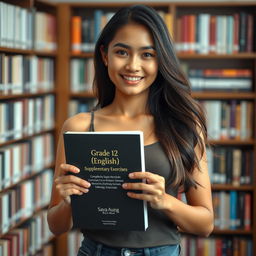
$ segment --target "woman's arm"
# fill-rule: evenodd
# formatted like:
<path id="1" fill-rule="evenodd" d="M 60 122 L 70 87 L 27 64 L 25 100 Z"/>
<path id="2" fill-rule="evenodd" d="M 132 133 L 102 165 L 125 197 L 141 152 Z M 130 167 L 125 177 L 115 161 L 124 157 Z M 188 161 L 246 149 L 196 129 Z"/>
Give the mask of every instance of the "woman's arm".
<path id="1" fill-rule="evenodd" d="M 59 235 L 70 230 L 72 226 L 72 215 L 70 203 L 70 195 L 75 194 L 80 195 L 84 193 L 87 193 L 90 186 L 88 182 L 73 175 L 67 175 L 68 172 L 78 173 L 79 169 L 74 166 L 66 164 L 65 153 L 64 148 L 63 133 L 68 130 L 77 131 L 84 131 L 86 128 L 87 122 L 81 122 L 81 118 L 76 117 L 66 121 L 63 126 L 59 139 L 56 156 L 55 169 L 54 179 L 52 189 L 51 199 L 48 210 L 47 216 L 48 224 L 50 229 L 55 235 Z"/>
<path id="2" fill-rule="evenodd" d="M 197 189 L 192 186 L 186 194 L 187 204 L 175 198 L 165 194 L 166 200 L 166 205 L 164 211 L 177 225 L 181 230 L 187 232 L 200 235 L 207 236 L 211 233 L 214 227 L 214 218 L 212 202 L 211 187 L 207 166 L 206 153 L 204 153 L 203 157 L 200 162 L 200 166 L 201 170 L 195 170 L 193 174 L 193 178 L 202 186 L 197 186 Z"/>
<path id="3" fill-rule="evenodd" d="M 128 196 L 134 198 L 148 201 L 153 208 L 163 211 L 182 231 L 200 235 L 207 236 L 212 232 L 214 225 L 214 219 L 212 203 L 211 188 L 207 165 L 206 153 L 205 150 L 203 156 L 199 163 L 200 171 L 196 169 L 193 173 L 193 177 L 201 186 L 197 185 L 197 189 L 191 187 L 186 194 L 187 204 L 170 195 L 165 192 L 165 181 L 163 177 L 149 172 L 136 172 L 130 175 L 131 179 L 147 179 L 147 184 L 143 183 L 128 183 L 122 185 L 126 189 L 143 190 L 145 193 L 140 194 L 128 192 Z M 200 152 L 197 148 L 196 151 Z"/>

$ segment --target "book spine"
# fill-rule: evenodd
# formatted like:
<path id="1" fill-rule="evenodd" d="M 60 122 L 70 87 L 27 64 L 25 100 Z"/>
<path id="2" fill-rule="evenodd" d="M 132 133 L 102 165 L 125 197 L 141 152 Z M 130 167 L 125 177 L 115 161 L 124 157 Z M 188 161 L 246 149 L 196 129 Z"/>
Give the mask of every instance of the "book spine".
<path id="1" fill-rule="evenodd" d="M 80 53 L 81 51 L 81 41 L 82 37 L 81 33 L 82 21 L 80 16 L 73 16 L 71 19 L 71 29 L 72 33 L 71 34 L 71 38 L 72 52 L 75 53 Z"/>

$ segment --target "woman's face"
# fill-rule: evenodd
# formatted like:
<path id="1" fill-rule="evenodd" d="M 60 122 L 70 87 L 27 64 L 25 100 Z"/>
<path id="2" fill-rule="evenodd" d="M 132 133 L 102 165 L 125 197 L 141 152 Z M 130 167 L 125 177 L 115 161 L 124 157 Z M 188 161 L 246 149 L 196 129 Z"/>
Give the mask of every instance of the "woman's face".
<path id="1" fill-rule="evenodd" d="M 119 93 L 127 95 L 137 95 L 143 93 L 148 93 L 149 88 L 156 78 L 158 70 L 158 66 L 156 53 L 152 36 L 147 28 L 141 24 L 132 23 L 124 26 L 118 30 L 115 36 L 109 45 L 107 55 L 102 51 L 103 60 L 108 69 L 108 73 L 111 80 L 116 85 L 116 94 Z"/>

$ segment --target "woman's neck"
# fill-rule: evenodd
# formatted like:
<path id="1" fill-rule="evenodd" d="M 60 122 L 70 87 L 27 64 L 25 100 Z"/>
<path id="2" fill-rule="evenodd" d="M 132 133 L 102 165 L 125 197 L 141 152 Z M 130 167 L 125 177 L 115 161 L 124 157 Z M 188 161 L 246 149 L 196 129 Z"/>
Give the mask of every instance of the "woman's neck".
<path id="1" fill-rule="evenodd" d="M 108 106 L 115 114 L 130 117 L 135 117 L 142 114 L 142 115 L 149 114 L 149 112 L 147 104 L 148 97 L 136 95 L 134 96 L 115 97 L 112 103 Z"/>

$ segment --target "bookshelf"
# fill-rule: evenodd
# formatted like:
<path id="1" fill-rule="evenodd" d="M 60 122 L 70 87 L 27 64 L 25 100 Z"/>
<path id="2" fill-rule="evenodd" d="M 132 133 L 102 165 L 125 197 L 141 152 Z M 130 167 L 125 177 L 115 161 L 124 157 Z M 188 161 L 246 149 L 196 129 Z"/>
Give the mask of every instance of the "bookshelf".
<path id="1" fill-rule="evenodd" d="M 53 176 L 56 129 L 55 117 L 56 79 L 56 42 L 56 5 L 39 0 L 9 1 L 0 1 L 0 124 L 0 209 L 0 249 L 1 255 L 35 255 L 39 256 L 54 255 L 54 238 L 49 230 L 46 218 Z M 40 30 L 40 36 L 35 32 Z M 47 31 L 51 27 L 51 32 Z"/>
<path id="2" fill-rule="evenodd" d="M 28 203 L 23 205 L 26 210 L 23 216 L 12 209 L 15 213 L 13 219 L 9 221 L 7 210 L 1 211 L 0 216 L 2 222 L 0 237 L 0 248 L 7 247 L 9 242 L 23 236 L 25 240 L 29 232 L 34 229 L 38 222 L 40 227 L 46 225 L 45 219 L 47 199 L 40 199 L 40 189 L 50 189 L 37 184 L 50 184 L 54 159 L 50 158 L 44 163 L 31 162 L 28 152 L 35 152 L 39 155 L 43 153 L 37 151 L 38 145 L 43 145 L 48 155 L 53 155 L 54 146 L 62 125 L 69 115 L 69 101 L 78 100 L 93 103 L 94 95 L 90 90 L 71 91 L 72 72 L 71 67 L 72 60 L 79 60 L 74 65 L 80 65 L 80 63 L 93 57 L 93 53 L 88 51 L 77 53 L 72 52 L 71 35 L 72 17 L 76 16 L 94 18 L 94 11 L 99 9 L 110 14 L 122 6 L 128 5 L 133 3 L 75 3 L 51 4 L 41 0 L 6 1 L 0 1 L 0 11 L 5 4 L 11 4 L 17 7 L 21 7 L 22 11 L 14 9 L 18 13 L 24 13 L 23 9 L 30 13 L 27 29 L 33 30 L 32 21 L 36 14 L 41 12 L 53 15 L 56 20 L 50 18 L 49 27 L 54 29 L 49 41 L 45 46 L 39 34 L 36 40 L 18 33 L 11 33 L 1 30 L 0 37 L 0 68 L 11 66 L 13 70 L 12 63 L 24 63 L 28 66 L 39 67 L 51 76 L 37 79 L 37 71 L 32 71 L 33 77 L 26 76 L 27 86 L 15 86 L 24 84 L 22 78 L 9 75 L 3 81 L 3 72 L 0 79 L 0 160 L 8 158 L 26 156 L 27 162 L 20 162 L 23 168 L 21 173 L 14 169 L 0 178 L 0 203 L 1 209 L 9 209 L 2 206 L 10 200 L 19 202 L 23 200 L 18 196 L 31 192 L 34 185 L 39 204 L 31 209 L 32 198 L 28 198 Z M 210 143 L 215 144 L 213 148 L 236 149 L 243 151 L 250 151 L 252 158 L 256 159 L 256 135 L 254 131 L 256 126 L 255 110 L 256 100 L 256 51 L 255 46 L 241 43 L 242 51 L 226 45 L 215 45 L 216 46 L 199 52 L 194 44 L 195 38 L 189 33 L 189 38 L 184 37 L 179 31 L 186 31 L 189 20 L 201 19 L 209 23 L 213 16 L 225 17 L 219 20 L 223 24 L 236 22 L 229 17 L 241 12 L 244 20 L 252 20 L 245 14 L 256 15 L 256 4 L 252 2 L 185 3 L 151 2 L 150 5 L 165 15 L 177 46 L 179 59 L 187 72 L 193 69 L 201 71 L 206 68 L 213 70 L 219 69 L 246 70 L 251 72 L 249 79 L 251 83 L 250 89 L 246 91 L 220 90 L 202 91 L 194 91 L 193 96 L 200 101 L 208 102 L 215 101 L 219 104 L 224 103 L 236 102 L 238 112 L 240 102 L 250 102 L 253 107 L 251 117 L 247 118 L 252 134 L 242 139 L 238 136 L 223 139 L 219 133 L 216 139 L 210 139 Z M 255 246 L 252 253 L 246 254 L 248 239 L 255 245 L 256 239 L 256 209 L 255 164 L 251 163 L 252 168 L 250 182 L 236 185 L 218 181 L 213 183 L 213 192 L 217 194 L 217 202 L 219 193 L 226 198 L 232 194 L 250 195 L 249 223 L 246 229 L 240 226 L 215 229 L 210 239 L 191 237 L 182 241 L 184 248 L 195 248 L 195 250 L 209 250 L 213 245 L 217 248 L 225 247 L 228 251 L 232 245 L 236 249 L 240 248 L 240 255 L 256 255 Z M 66 234 L 54 239 L 47 232 L 42 239 L 30 244 L 28 238 L 25 247 L 33 255 L 62 255 L 73 256 L 68 251 L 67 245 L 81 238 L 73 231 L 70 240 Z M 204 46 L 214 46 L 214 41 L 210 35 L 208 39 L 200 38 L 200 43 Z M 14 12 L 11 8 L 9 17 L 4 17 L 3 10 L 0 16 L 8 20 L 8 24 L 14 25 Z M 38 15 L 41 22 L 40 31 L 44 30 L 48 23 L 43 15 Z M 251 32 L 246 31 L 242 33 L 245 40 L 249 40 L 244 34 L 249 36 Z M 253 41 L 255 45 L 255 18 L 252 27 L 254 32 Z M 42 106 L 47 106 L 47 110 L 42 110 Z M 53 112 L 54 108 L 56 115 L 48 115 Z M 56 40 L 60 42 L 55 49 Z M 10 73 L 7 67 L 4 72 Z M 27 30 L 21 25 L 21 30 Z M 83 81 L 78 87 L 83 87 Z M 10 122 L 6 122 L 7 115 Z M 18 132 L 11 132 L 18 128 Z M 29 170 L 28 165 L 33 165 Z"/>
<path id="3" fill-rule="evenodd" d="M 222 77 L 224 81 L 220 89 L 214 88 L 210 90 L 199 90 L 193 91 L 193 96 L 200 101 L 207 102 L 215 101 L 220 110 L 222 103 L 229 106 L 233 102 L 239 112 L 242 108 L 246 109 L 244 113 L 251 111 L 246 120 L 241 123 L 248 122 L 249 135 L 241 136 L 243 128 L 235 127 L 236 135 L 229 137 L 221 135 L 221 129 L 227 129 L 227 127 L 218 127 L 220 133 L 213 139 L 210 133 L 209 142 L 214 145 L 213 149 L 217 148 L 249 152 L 250 157 L 255 159 L 256 153 L 256 136 L 254 131 L 256 123 L 255 113 L 256 95 L 255 87 L 256 79 L 255 19 L 251 19 L 256 13 L 256 4 L 252 2 L 187 2 L 183 3 L 173 2 L 154 2 L 146 3 L 162 13 L 168 14 L 167 21 L 177 47 L 178 57 L 189 77 L 192 69 L 201 71 L 205 69 L 213 70 L 245 70 L 250 73 L 237 90 L 233 90 L 227 83 L 228 77 Z M 104 20 L 120 7 L 134 4 L 133 2 L 111 3 L 74 3 L 70 1 L 70 3 L 58 3 L 58 18 L 59 40 L 62 42 L 58 49 L 57 58 L 57 88 L 61 89 L 61 95 L 57 91 L 57 99 L 63 104 L 57 104 L 57 108 L 61 106 L 61 113 L 58 117 L 57 125 L 59 128 L 69 114 L 69 107 L 66 103 L 74 100 L 89 101 L 93 99 L 94 95 L 91 90 L 83 90 L 83 82 L 79 81 L 78 90 L 72 90 L 72 65 L 79 69 L 79 63 L 92 58 L 93 54 L 90 48 L 93 41 L 88 32 L 84 32 L 90 40 L 83 39 L 83 32 L 78 32 L 75 36 L 72 34 L 75 26 L 86 28 L 97 15 L 107 14 Z M 230 251 L 232 246 L 234 251 L 240 250 L 242 255 L 256 255 L 255 246 L 251 252 L 247 247 L 252 248 L 252 244 L 256 244 L 256 219 L 255 214 L 256 208 L 255 165 L 250 161 L 251 174 L 247 184 L 235 183 L 215 182 L 212 186 L 214 193 L 230 196 L 230 192 L 235 195 L 242 194 L 249 195 L 250 207 L 246 214 L 250 219 L 246 227 L 227 227 L 220 229 L 216 228 L 210 238 L 198 238 L 192 237 L 182 241 L 182 245 L 185 249 L 184 255 L 189 255 L 189 248 L 193 248 L 198 251 L 214 248 L 220 253 L 217 249 L 223 247 Z M 68 249 L 63 245 L 74 239 L 74 232 L 72 232 L 70 240 L 64 234 L 58 241 L 58 255 L 68 255 Z M 206 37 L 191 33 L 199 22 L 197 28 L 203 32 L 215 31 L 215 37 L 213 32 Z M 239 22 L 248 24 L 248 26 L 238 25 Z M 73 60 L 77 60 L 77 64 L 72 64 Z M 238 119 L 244 118 L 240 113 Z M 204 78 L 207 83 L 207 77 L 200 77 L 200 79 Z M 234 31 L 235 36 L 228 32 Z M 78 16 L 82 19 L 73 19 Z M 213 22 L 218 25 L 209 25 Z M 100 9 L 100 14 L 95 11 Z M 223 36 L 228 39 L 223 41 Z M 247 90 L 242 89 L 247 85 Z M 205 24 L 209 24 L 208 30 Z M 247 31 L 244 27 L 250 27 Z M 194 27 L 189 27 L 192 23 Z M 86 70 L 86 65 L 82 68 Z M 241 77 L 237 79 L 243 80 Z"/>

